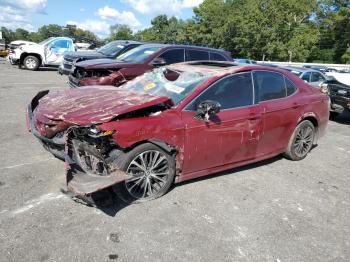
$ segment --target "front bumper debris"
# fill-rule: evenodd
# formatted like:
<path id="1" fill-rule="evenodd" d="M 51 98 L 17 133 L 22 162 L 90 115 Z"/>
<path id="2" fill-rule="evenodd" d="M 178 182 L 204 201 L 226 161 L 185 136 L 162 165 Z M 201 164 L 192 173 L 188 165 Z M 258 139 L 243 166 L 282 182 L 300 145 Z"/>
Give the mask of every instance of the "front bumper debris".
<path id="1" fill-rule="evenodd" d="M 54 154 L 53 149 L 59 149 L 60 154 L 59 158 L 65 161 L 66 173 L 66 181 L 67 189 L 65 193 L 69 195 L 75 200 L 93 206 L 104 206 L 112 202 L 114 194 L 111 187 L 116 184 L 122 182 L 132 177 L 123 171 L 115 164 L 117 155 L 116 145 L 110 137 L 113 133 L 112 131 L 98 133 L 89 133 L 90 127 L 71 126 L 62 138 L 53 137 L 52 139 L 43 136 L 37 128 L 33 111 L 38 105 L 40 99 L 50 92 L 47 90 L 38 93 L 29 105 L 27 109 L 26 119 L 27 129 L 44 144 L 45 149 Z"/>
<path id="2" fill-rule="evenodd" d="M 78 78 L 74 77 L 71 73 L 69 76 L 69 80 L 68 83 L 70 88 L 76 88 L 80 86 L 79 82 L 80 82 Z"/>
<path id="3" fill-rule="evenodd" d="M 341 113 L 345 110 L 350 110 L 350 98 L 346 97 L 338 96 L 331 96 L 331 110 L 335 112 Z"/>
<path id="4" fill-rule="evenodd" d="M 54 155 L 56 157 L 62 160 L 66 159 L 65 158 L 64 147 L 65 142 L 64 141 L 64 137 L 58 137 L 56 136 L 52 138 L 48 138 L 40 134 L 39 130 L 36 128 L 35 123 L 33 116 L 33 111 L 37 106 L 39 102 L 40 99 L 49 93 L 49 92 L 50 91 L 46 90 L 40 92 L 34 97 L 32 101 L 28 106 L 27 110 L 26 119 L 27 128 L 34 136 L 38 138 L 41 143 L 43 144 L 44 148 Z"/>
<path id="5" fill-rule="evenodd" d="M 66 156 L 65 160 L 66 164 L 66 177 L 67 189 L 74 197 L 79 199 L 92 205 L 98 205 L 95 200 L 94 196 L 103 194 L 103 190 L 107 189 L 116 184 L 131 178 L 132 177 L 114 165 L 113 160 L 106 152 L 101 152 L 96 145 L 98 143 L 103 143 L 103 141 L 96 141 L 95 145 L 93 137 L 89 142 L 82 139 L 79 128 L 77 127 L 72 127 L 67 132 L 65 138 L 65 150 Z"/>

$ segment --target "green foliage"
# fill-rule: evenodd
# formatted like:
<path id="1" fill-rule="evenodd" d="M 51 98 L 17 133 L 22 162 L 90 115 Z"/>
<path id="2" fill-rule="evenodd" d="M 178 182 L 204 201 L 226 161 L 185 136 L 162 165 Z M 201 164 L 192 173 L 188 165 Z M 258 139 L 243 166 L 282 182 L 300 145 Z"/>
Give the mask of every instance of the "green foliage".
<path id="1" fill-rule="evenodd" d="M 101 40 L 98 39 L 96 35 L 89 31 L 80 29 L 73 26 L 62 27 L 58 25 L 54 24 L 48 24 L 50 25 L 45 25 L 39 28 L 37 32 L 29 32 L 26 30 L 19 28 L 14 31 L 12 31 L 4 27 L 1 27 L 1 31 L 3 32 L 3 37 L 7 43 L 16 40 L 24 40 L 36 42 L 40 42 L 50 37 L 54 37 L 63 36 L 69 37 L 75 40 L 75 42 L 86 42 L 91 43 L 94 45 L 100 45 Z"/>
<path id="2" fill-rule="evenodd" d="M 133 33 L 129 26 L 127 25 L 120 24 L 116 24 L 111 26 L 110 27 L 110 36 L 108 39 L 109 41 L 120 40 L 131 40 L 135 37 L 133 37 Z"/>
<path id="3" fill-rule="evenodd" d="M 350 64 L 350 46 L 346 51 L 341 57 L 342 62 L 347 63 L 345 64 Z"/>
<path id="4" fill-rule="evenodd" d="M 126 25 L 117 24 L 110 27 L 110 35 L 105 41 L 121 39 L 125 40 L 132 39 L 148 42 L 179 43 L 201 45 L 225 49 L 231 51 L 234 57 L 245 57 L 260 60 L 270 60 L 310 62 L 314 61 L 331 63 L 336 62 L 344 62 L 349 63 L 350 31 L 350 2 L 346 0 L 204 0 L 202 4 L 193 9 L 194 17 L 185 21 L 177 18 L 160 15 L 151 20 L 151 26 L 135 33 Z M 100 43 L 100 41 L 93 33 L 79 29 L 73 26 L 61 27 L 57 25 L 45 25 L 36 32 L 31 32 L 21 29 L 14 31 L 2 28 L 3 35 L 7 42 L 17 39 L 29 40 L 38 42 L 52 36 L 69 36 L 80 42 Z"/>

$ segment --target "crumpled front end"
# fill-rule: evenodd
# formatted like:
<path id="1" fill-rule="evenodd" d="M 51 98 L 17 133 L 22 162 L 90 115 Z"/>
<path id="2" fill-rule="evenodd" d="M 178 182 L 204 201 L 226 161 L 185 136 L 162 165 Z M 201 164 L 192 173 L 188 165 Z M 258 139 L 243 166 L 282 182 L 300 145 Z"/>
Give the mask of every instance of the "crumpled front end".
<path id="1" fill-rule="evenodd" d="M 111 196 L 108 190 L 111 186 L 122 182 L 132 177 L 118 168 L 115 161 L 118 156 L 118 147 L 111 138 L 112 131 L 101 132 L 95 126 L 87 127 L 81 127 L 73 126 L 67 131 L 65 139 L 65 149 L 66 155 L 65 159 L 66 165 L 66 176 L 67 188 L 72 196 L 81 200 L 88 204 L 96 206 L 104 205 L 106 201 L 110 201 Z"/>
<path id="2" fill-rule="evenodd" d="M 119 86 L 127 81 L 119 70 L 119 69 L 112 70 L 104 69 L 95 69 L 87 70 L 83 68 L 78 67 L 74 69 L 73 73 L 69 75 L 69 85 L 72 89 L 80 86 L 101 85 L 106 85 Z"/>

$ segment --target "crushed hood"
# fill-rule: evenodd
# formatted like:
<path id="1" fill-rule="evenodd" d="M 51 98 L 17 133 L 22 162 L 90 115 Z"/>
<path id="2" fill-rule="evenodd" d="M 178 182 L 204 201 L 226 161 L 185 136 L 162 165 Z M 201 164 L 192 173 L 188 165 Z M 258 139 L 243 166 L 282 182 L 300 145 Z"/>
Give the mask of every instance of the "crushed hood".
<path id="1" fill-rule="evenodd" d="M 108 122 L 119 115 L 166 102 L 172 104 L 174 104 L 170 98 L 151 95 L 146 93 L 133 92 L 126 89 L 109 86 L 90 86 L 88 87 L 50 92 L 40 100 L 34 112 L 37 119 L 45 124 L 48 119 L 52 121 L 62 121 L 73 124 L 80 125 L 96 124 Z"/>
<path id="2" fill-rule="evenodd" d="M 99 59 L 87 60 L 76 63 L 77 68 L 78 67 L 81 67 L 85 69 L 98 69 L 102 68 L 106 69 L 110 68 L 113 69 L 124 68 L 133 67 L 137 64 L 129 62 L 127 62 L 119 61 L 114 59 L 103 58 L 105 59 Z"/>

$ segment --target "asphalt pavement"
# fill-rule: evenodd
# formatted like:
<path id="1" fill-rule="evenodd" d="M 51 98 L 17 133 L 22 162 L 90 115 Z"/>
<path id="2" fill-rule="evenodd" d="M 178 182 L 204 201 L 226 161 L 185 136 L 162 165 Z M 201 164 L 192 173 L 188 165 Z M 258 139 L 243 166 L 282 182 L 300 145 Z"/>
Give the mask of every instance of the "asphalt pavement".
<path id="1" fill-rule="evenodd" d="M 56 70 L 47 69 L 34 72 L 20 69 L 0 60 L 0 215 L 0 261 L 99 261 L 258 261 L 284 262 L 289 261 L 350 261 L 350 113 L 343 115 L 329 122 L 327 133 L 304 161 L 293 162 L 280 157 L 177 185 L 166 195 L 156 200 L 140 204 L 128 205 L 118 202 L 110 208 L 98 209 L 74 202 L 60 191 L 65 188 L 64 164 L 50 155 L 26 129 L 25 118 L 26 106 L 34 95 L 41 90 L 67 89 L 67 77 L 58 75 Z"/>

